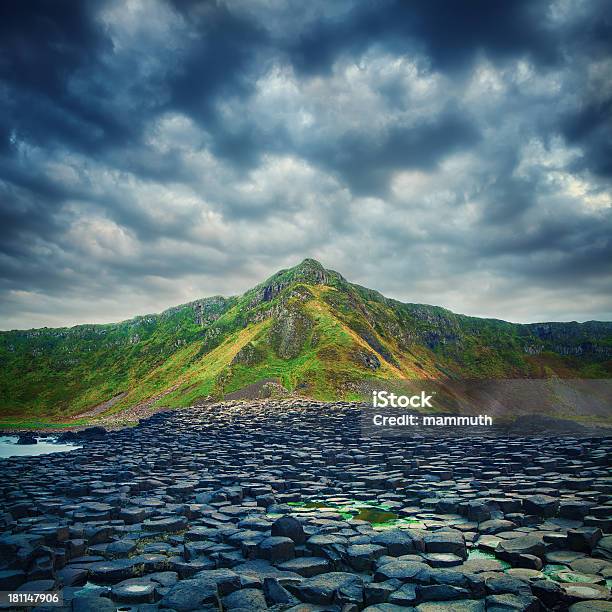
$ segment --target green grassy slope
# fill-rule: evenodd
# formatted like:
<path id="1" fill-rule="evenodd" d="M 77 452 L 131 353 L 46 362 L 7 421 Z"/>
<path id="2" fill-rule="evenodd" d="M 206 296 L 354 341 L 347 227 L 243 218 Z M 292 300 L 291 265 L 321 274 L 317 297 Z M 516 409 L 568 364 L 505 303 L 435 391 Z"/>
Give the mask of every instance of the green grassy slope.
<path id="1" fill-rule="evenodd" d="M 340 274 L 323 268 L 317 261 L 306 260 L 298 266 L 281 272 L 237 298 L 213 297 L 182 305 L 157 315 L 150 315 L 111 325 L 84 325 L 71 328 L 0 332 L 0 421 L 4 424 L 32 419 L 60 422 L 74 419 L 107 401 L 100 410 L 114 412 L 146 402 L 176 407 L 189 405 L 208 396 L 219 398 L 264 380 L 275 380 L 291 391 L 321 399 L 358 399 L 369 384 L 415 378 L 483 378 L 546 377 L 609 378 L 612 373 L 612 323 L 554 323 L 523 325 L 458 315 L 439 307 L 403 303 L 385 298 L 379 293 L 347 282 Z"/>

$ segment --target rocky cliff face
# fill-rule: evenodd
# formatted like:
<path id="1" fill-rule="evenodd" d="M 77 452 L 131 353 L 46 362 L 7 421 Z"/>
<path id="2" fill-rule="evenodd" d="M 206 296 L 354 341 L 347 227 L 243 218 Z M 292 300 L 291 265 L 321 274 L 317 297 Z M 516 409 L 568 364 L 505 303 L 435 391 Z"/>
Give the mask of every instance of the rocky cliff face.
<path id="1" fill-rule="evenodd" d="M 604 341 L 610 334 L 610 323 L 590 321 L 580 324 L 575 322 L 565 323 L 538 323 L 525 326 L 531 334 L 540 340 L 539 344 L 529 347 L 535 354 L 547 350 L 566 356 L 578 356 L 591 354 L 603 357 L 612 357 L 612 345 Z"/>

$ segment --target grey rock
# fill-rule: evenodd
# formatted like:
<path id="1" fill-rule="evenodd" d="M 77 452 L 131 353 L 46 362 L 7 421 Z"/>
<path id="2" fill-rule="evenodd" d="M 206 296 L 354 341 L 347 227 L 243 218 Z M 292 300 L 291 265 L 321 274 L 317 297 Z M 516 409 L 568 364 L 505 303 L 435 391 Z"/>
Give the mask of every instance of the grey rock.
<path id="1" fill-rule="evenodd" d="M 262 540 L 258 545 L 258 556 L 272 562 L 282 562 L 294 558 L 295 554 L 294 547 L 294 541 L 288 537 L 276 536 L 272 536 Z"/>
<path id="2" fill-rule="evenodd" d="M 423 536 L 425 550 L 429 553 L 451 553 L 456 555 L 463 559 L 467 559 L 467 549 L 464 535 L 458 531 L 442 531 L 426 532 Z"/>
<path id="3" fill-rule="evenodd" d="M 111 590 L 111 598 L 116 601 L 124 603 L 152 603 L 155 599 L 155 592 L 157 584 L 147 579 L 139 578 L 123 581 L 113 586 Z"/>
<path id="4" fill-rule="evenodd" d="M 534 495 L 523 499 L 523 506 L 525 513 L 532 514 L 543 517 L 551 517 L 555 515 L 559 507 L 559 499 L 545 495 Z"/>
<path id="5" fill-rule="evenodd" d="M 187 579 L 179 582 L 172 586 L 168 592 L 163 598 L 160 603 L 160 608 L 169 608 L 178 612 L 188 612 L 208 606 L 218 606 L 219 602 L 217 586 L 214 582 L 210 582 L 205 580 L 191 579 Z"/>
<path id="6" fill-rule="evenodd" d="M 252 589 L 244 589 L 236 591 L 225 597 L 223 599 L 222 603 L 225 610 L 264 610 L 268 609 L 267 603 L 264 594 L 261 590 L 250 588 Z"/>
<path id="7" fill-rule="evenodd" d="M 396 557 L 403 555 L 424 551 L 425 549 L 422 537 L 415 532 L 406 530 L 394 529 L 389 529 L 381 532 L 372 537 L 371 543 L 386 548 L 388 555 Z M 430 551 L 433 552 L 447 552 L 445 551 Z"/>
<path id="8" fill-rule="evenodd" d="M 509 594 L 503 594 L 501 595 L 491 595 L 486 598 L 486 608 L 487 612 L 538 612 L 540 608 L 537 598 L 526 596 L 520 596 Z"/>
<path id="9" fill-rule="evenodd" d="M 424 563 L 420 562 L 396 560 L 378 567 L 374 575 L 375 581 L 383 581 L 395 578 L 404 582 L 427 583 L 431 580 L 432 571 L 430 567 Z"/>
<path id="10" fill-rule="evenodd" d="M 412 584 L 404 584 L 390 595 L 388 599 L 388 603 L 403 606 L 410 606 L 416 603 L 418 598 L 416 585 Z"/>
<path id="11" fill-rule="evenodd" d="M 358 544 L 347 547 L 346 556 L 349 565 L 357 571 L 364 571 L 372 569 L 375 560 L 385 554 L 388 548 L 375 544 Z"/>
<path id="12" fill-rule="evenodd" d="M 310 577 L 327 572 L 331 570 L 331 564 L 329 560 L 321 557 L 300 557 L 277 564 L 279 570 L 290 572 L 294 572 L 304 577 Z"/>
<path id="13" fill-rule="evenodd" d="M 343 572 L 332 572 L 306 579 L 298 585 L 288 587 L 299 599 L 305 602 L 317 604 L 329 604 L 333 601 L 360 604 L 363 602 L 363 583 L 361 578 L 354 574 Z"/>

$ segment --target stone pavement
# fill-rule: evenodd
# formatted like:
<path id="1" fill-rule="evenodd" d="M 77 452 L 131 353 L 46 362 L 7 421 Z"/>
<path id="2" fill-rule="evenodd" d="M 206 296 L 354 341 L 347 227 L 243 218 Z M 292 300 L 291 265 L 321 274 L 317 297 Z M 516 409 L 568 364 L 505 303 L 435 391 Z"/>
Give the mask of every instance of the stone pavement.
<path id="1" fill-rule="evenodd" d="M 157 414 L 133 429 L 83 434 L 84 448 L 67 453 L 0 460 L 0 590 L 63 590 L 64 607 L 50 610 L 175 610 L 179 612 L 194 610 L 391 611 L 413 609 L 419 611 L 612 610 L 609 585 L 612 574 L 612 479 L 610 473 L 611 438 L 460 436 L 390 439 L 361 437 L 359 411 L 351 404 L 287 400 L 213 405 Z"/>

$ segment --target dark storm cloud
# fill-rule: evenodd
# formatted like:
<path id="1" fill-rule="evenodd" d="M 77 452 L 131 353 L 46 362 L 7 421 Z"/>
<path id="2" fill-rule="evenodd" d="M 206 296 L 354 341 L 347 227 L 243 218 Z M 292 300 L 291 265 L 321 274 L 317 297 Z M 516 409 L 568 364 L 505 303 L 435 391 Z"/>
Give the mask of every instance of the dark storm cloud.
<path id="1" fill-rule="evenodd" d="M 408 2 L 398 1 L 373 1 L 358 3 L 343 22 L 320 22 L 303 34 L 295 44 L 288 46 L 295 65 L 307 72 L 327 70 L 337 56 L 344 52 L 359 53 L 371 45 L 382 44 L 399 53 L 411 52 L 418 48 L 422 49 L 436 66 L 455 68 L 472 59 L 475 53 L 484 51 L 493 56 L 502 57 L 519 53 L 528 53 L 541 62 L 553 62 L 559 57 L 554 34 L 543 27 L 543 12 L 547 5 L 526 0 L 515 0 L 503 3 L 484 0 L 472 0 L 468 2 L 449 2 L 445 0 L 420 0 Z"/>
<path id="2" fill-rule="evenodd" d="M 563 133 L 569 142 L 583 147 L 588 155 L 577 166 L 583 169 L 589 169 L 598 174 L 608 177 L 612 177 L 612 96 L 602 100 L 585 100 L 582 106 L 577 110 L 567 115 L 562 124 Z"/>
<path id="3" fill-rule="evenodd" d="M 198 120 L 206 130 L 214 135 L 213 147 L 216 153 L 238 164 L 253 164 L 259 148 L 256 134 L 248 128 L 237 131 L 227 130 L 227 126 L 220 124 L 216 105 L 219 99 L 226 97 L 246 97 L 251 93 L 253 86 L 253 69 L 260 71 L 262 66 L 257 67 L 257 62 L 263 60 L 259 52 L 266 46 L 268 37 L 262 27 L 243 17 L 233 14 L 226 6 L 213 3 L 191 2 L 177 2 L 173 3 L 193 27 L 196 34 L 194 43 L 175 74 L 169 80 L 170 106 L 186 113 Z"/>
<path id="4" fill-rule="evenodd" d="M 590 11 L 579 20 L 568 28 L 574 37 L 569 44 L 569 48 L 589 55 L 590 63 L 577 91 L 579 98 L 579 105 L 561 117 L 560 128 L 566 139 L 573 144 L 581 146 L 585 153 L 582 163 L 576 166 L 582 169 L 588 169 L 607 178 L 612 177 L 612 91 L 610 87 L 612 67 L 609 62 L 612 55 L 612 16 L 609 3 L 601 1 L 590 5 Z"/>
<path id="5" fill-rule="evenodd" d="M 376 140 L 363 135 L 348 134 L 337 141 L 325 144 L 321 149 L 310 155 L 313 160 L 337 171 L 351 188 L 352 192 L 357 195 L 376 195 L 385 193 L 389 184 L 389 176 L 391 172 L 404 168 L 430 169 L 446 155 L 463 147 L 470 147 L 478 138 L 477 128 L 466 117 L 462 117 L 458 111 L 449 109 L 433 120 L 416 125 L 406 126 L 395 126 Z"/>
<path id="6" fill-rule="evenodd" d="M 65 144 L 91 150 L 106 142 L 118 139 L 123 131 L 112 112 L 105 112 L 104 107 L 96 104 L 96 95 L 83 96 L 68 89 L 68 79 L 80 71 L 94 72 L 100 68 L 100 56 L 108 49 L 110 42 L 99 27 L 93 21 L 92 16 L 101 3 L 92 1 L 75 3 L 40 0 L 26 3 L 5 1 L 0 8 L 0 38 L 2 42 L 2 58 L 0 62 L 0 77 L 10 91 L 3 106 L 3 113 L 11 119 L 12 130 L 28 141 L 39 145 Z"/>
<path id="7" fill-rule="evenodd" d="M 611 278 L 605 264 L 611 255 L 612 30 L 608 2 L 572 2 L 400 0 L 313 2 L 134 0 L 44 1 L 0 3 L 0 284 L 2 327 L 118 318 L 213 293 L 240 292 L 277 269 L 313 255 L 350 278 L 407 300 L 439 303 L 458 310 L 510 318 L 612 316 Z"/>

